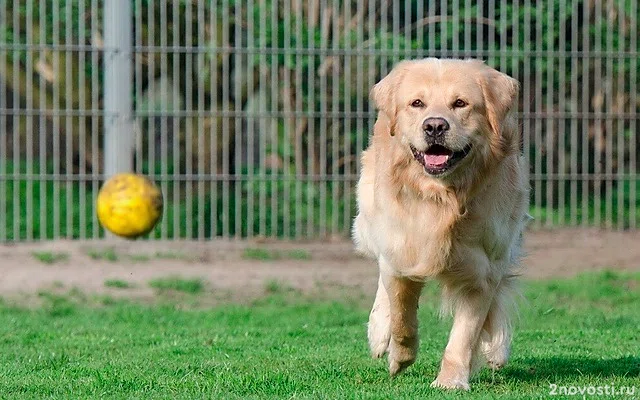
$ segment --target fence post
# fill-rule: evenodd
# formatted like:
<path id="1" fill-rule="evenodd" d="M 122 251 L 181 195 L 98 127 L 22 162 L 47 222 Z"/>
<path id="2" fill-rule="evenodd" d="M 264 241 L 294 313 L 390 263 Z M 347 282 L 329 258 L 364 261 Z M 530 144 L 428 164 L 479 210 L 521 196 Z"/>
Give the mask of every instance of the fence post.
<path id="1" fill-rule="evenodd" d="M 104 171 L 106 178 L 118 172 L 128 172 L 132 171 L 133 144 L 134 140 L 133 117 L 133 104 L 132 91 L 133 85 L 132 62 L 132 2 L 119 0 L 105 0 L 103 21 L 104 31 L 104 130 Z"/>

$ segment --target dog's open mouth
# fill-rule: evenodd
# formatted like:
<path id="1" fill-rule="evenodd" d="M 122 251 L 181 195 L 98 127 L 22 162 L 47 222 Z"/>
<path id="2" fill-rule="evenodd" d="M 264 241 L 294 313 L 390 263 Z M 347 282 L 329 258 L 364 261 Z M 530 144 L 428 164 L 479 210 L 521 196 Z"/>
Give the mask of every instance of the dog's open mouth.
<path id="1" fill-rule="evenodd" d="M 468 155 L 473 145 L 469 144 L 459 151 L 455 151 L 436 143 L 424 151 L 417 150 L 414 146 L 410 145 L 414 157 L 424 168 L 429 175 L 439 175 L 451 169 L 456 164 Z"/>

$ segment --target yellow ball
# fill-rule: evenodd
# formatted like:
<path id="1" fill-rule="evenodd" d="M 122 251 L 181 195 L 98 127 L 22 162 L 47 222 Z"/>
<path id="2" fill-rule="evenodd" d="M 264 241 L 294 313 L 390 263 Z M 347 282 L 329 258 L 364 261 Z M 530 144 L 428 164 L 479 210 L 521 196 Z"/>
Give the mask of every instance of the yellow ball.
<path id="1" fill-rule="evenodd" d="M 154 183 L 145 176 L 129 173 L 121 173 L 113 176 L 104 183 L 98 194 L 96 205 L 98 219 L 102 226 L 119 236 L 131 239 L 149 233 L 160 219 L 163 209 L 163 200 L 162 193 Z"/>

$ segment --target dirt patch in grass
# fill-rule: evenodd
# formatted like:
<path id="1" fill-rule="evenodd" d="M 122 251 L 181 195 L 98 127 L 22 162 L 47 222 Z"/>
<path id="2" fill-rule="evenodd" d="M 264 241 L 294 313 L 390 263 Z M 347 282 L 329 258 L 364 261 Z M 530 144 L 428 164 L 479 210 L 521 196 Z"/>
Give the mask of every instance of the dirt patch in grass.
<path id="1" fill-rule="evenodd" d="M 197 295 L 227 299 L 233 301 L 257 298 L 274 289 L 276 285 L 319 296 L 349 296 L 355 293 L 369 297 L 373 296 L 377 278 L 377 268 L 374 261 L 357 256 L 350 241 L 328 242 L 268 242 L 215 240 L 206 242 L 176 241 L 165 242 L 110 240 L 101 242 L 63 241 L 0 245 L 0 291 L 6 297 L 37 294 L 39 290 L 55 285 L 64 288 L 80 288 L 83 292 L 127 297 L 152 298 L 158 294 L 158 288 L 149 287 L 150 281 L 172 277 L 181 281 L 198 280 L 202 285 Z M 640 232 L 612 232 L 596 230 L 558 230 L 527 232 L 522 272 L 525 278 L 536 279 L 574 276 L 581 272 L 603 269 L 635 271 L 640 270 Z M 41 260 L 55 259 L 54 254 L 64 254 L 66 258 L 50 263 Z M 106 284 L 106 282 L 126 282 L 129 287 L 124 291 L 120 284 Z"/>

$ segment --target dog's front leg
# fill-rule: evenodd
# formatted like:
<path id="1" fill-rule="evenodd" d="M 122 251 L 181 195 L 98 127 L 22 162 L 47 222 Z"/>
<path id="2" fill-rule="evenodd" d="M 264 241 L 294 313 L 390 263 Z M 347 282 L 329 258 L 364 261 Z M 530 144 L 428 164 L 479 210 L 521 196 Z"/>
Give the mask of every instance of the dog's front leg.
<path id="1" fill-rule="evenodd" d="M 463 289 L 457 288 L 455 299 L 455 309 L 454 322 L 442 361 L 440 371 L 432 386 L 453 389 L 460 389 L 469 390 L 469 380 L 473 355 L 482 328 L 493 300 L 493 291 L 489 289 Z"/>
<path id="2" fill-rule="evenodd" d="M 368 339 L 371 353 L 374 358 L 381 358 L 388 350 L 391 335 L 390 326 L 391 320 L 389 298 L 383 280 L 381 272 L 378 282 L 378 286 L 375 299 L 370 313 L 368 325 Z"/>
<path id="3" fill-rule="evenodd" d="M 409 279 L 392 275 L 381 275 L 381 279 L 385 287 L 389 302 L 390 320 L 390 338 L 388 352 L 389 371 L 392 376 L 396 375 L 414 362 L 416 358 L 418 347 L 418 327 L 417 312 L 419 299 L 423 283 L 414 281 Z"/>

